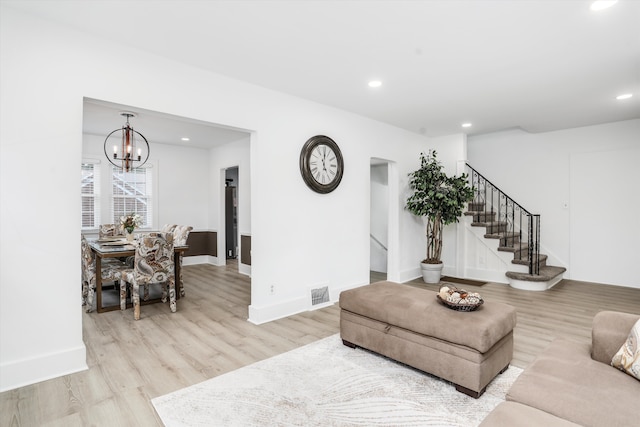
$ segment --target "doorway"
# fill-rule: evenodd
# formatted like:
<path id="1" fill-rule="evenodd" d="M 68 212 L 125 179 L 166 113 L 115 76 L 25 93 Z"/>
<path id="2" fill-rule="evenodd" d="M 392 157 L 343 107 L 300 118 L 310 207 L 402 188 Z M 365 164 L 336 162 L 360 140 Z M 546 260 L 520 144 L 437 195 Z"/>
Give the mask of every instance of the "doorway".
<path id="1" fill-rule="evenodd" d="M 238 243 L 239 241 L 238 230 L 238 202 L 239 174 L 238 166 L 225 169 L 225 189 L 224 193 L 225 219 L 225 254 L 227 262 L 237 261 L 239 249 Z"/>
<path id="2" fill-rule="evenodd" d="M 388 265 L 389 219 L 389 162 L 381 159 L 372 158 L 370 166 L 370 267 L 370 283 L 378 281 L 387 280 Z"/>

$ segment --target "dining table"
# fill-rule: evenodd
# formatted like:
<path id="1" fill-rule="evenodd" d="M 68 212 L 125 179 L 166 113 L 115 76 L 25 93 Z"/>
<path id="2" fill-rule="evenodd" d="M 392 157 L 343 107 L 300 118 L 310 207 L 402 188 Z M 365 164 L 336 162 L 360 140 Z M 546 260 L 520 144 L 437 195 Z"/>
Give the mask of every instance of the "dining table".
<path id="1" fill-rule="evenodd" d="M 102 260 L 109 258 L 124 258 L 135 255 L 137 241 L 127 241 L 124 237 L 121 239 L 87 239 L 87 243 L 96 256 L 95 258 L 96 266 L 96 272 L 100 272 L 102 267 Z M 120 310 L 120 304 L 104 307 L 102 305 L 102 290 L 103 286 L 101 274 L 96 274 L 96 308 L 98 313 Z M 180 287 L 178 281 L 181 277 L 180 271 L 181 267 L 180 257 L 190 247 L 187 245 L 174 245 L 174 272 L 176 280 L 176 290 Z M 161 298 L 156 298 L 145 301 L 140 301 L 142 305 L 159 302 Z M 180 299 L 180 292 L 176 291 L 176 299 Z"/>

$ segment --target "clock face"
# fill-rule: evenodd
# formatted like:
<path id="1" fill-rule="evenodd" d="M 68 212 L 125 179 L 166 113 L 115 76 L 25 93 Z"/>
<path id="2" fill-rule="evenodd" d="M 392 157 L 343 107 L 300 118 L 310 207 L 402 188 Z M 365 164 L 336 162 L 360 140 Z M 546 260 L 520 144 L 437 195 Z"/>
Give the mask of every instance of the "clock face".
<path id="1" fill-rule="evenodd" d="M 311 138 L 306 142 L 302 149 L 300 156 L 300 168 L 303 179 L 308 186 L 313 190 L 319 193 L 328 193 L 334 190 L 340 183 L 343 173 L 343 159 L 340 150 L 335 142 L 330 138 L 322 135 L 318 135 Z"/>
<path id="2" fill-rule="evenodd" d="M 338 164 L 337 158 L 332 148 L 324 144 L 319 144 L 311 151 L 310 160 L 310 171 L 313 178 L 316 182 L 322 185 L 328 185 L 337 178 Z"/>

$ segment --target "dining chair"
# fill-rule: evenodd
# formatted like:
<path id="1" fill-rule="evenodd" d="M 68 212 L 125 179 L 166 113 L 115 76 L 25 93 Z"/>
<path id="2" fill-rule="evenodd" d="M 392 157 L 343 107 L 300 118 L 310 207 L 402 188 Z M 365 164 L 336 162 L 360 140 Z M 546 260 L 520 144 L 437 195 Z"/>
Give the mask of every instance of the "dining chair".
<path id="1" fill-rule="evenodd" d="M 161 229 L 169 231 L 160 231 L 164 233 L 173 233 L 174 246 L 181 246 L 186 244 L 190 231 L 193 230 L 193 226 L 185 226 L 165 224 Z M 180 252 L 179 257 L 180 268 L 179 271 L 179 275 L 176 279 L 180 293 L 180 297 L 184 297 L 186 294 L 184 288 L 184 284 L 182 274 L 182 266 L 183 256 Z M 149 285 L 143 285 L 143 300 L 146 301 L 149 299 Z M 167 296 L 168 286 L 164 286 L 162 292 L 163 302 Z"/>
<path id="2" fill-rule="evenodd" d="M 165 233 L 172 233 L 176 227 L 176 225 L 174 224 L 166 224 L 164 225 L 163 225 L 160 231 L 160 232 Z"/>
<path id="3" fill-rule="evenodd" d="M 122 233 L 122 229 L 121 227 L 114 224 L 101 224 L 99 230 L 99 238 L 110 237 L 121 235 L 124 233 Z"/>
<path id="4" fill-rule="evenodd" d="M 177 225 L 173 231 L 174 243 L 175 246 L 182 246 L 187 244 L 187 240 L 190 233 L 194 228 L 191 226 L 185 226 Z M 180 296 L 183 297 L 185 296 L 184 284 L 182 274 L 182 270 L 183 256 L 182 251 L 179 255 L 179 261 L 180 265 L 179 276 L 177 279 L 179 288 Z"/>
<path id="5" fill-rule="evenodd" d="M 170 308 L 171 312 L 176 312 L 175 271 L 173 241 L 173 233 L 150 233 L 139 236 L 134 258 L 134 268 L 122 271 L 120 281 L 120 298 L 121 310 L 126 310 L 127 284 L 130 284 L 135 320 L 140 320 L 140 286 L 160 283 L 164 287 L 168 282 Z M 163 291 L 162 303 L 168 301 Z"/>
<path id="6" fill-rule="evenodd" d="M 165 224 L 161 227 L 160 232 L 163 233 L 173 233 L 175 228 L 178 226 L 175 224 Z M 143 301 L 147 301 L 149 297 L 149 286 L 144 284 L 143 289 Z M 126 260 L 128 264 L 133 265 L 133 261 L 132 258 L 134 257 L 130 257 Z M 163 287 L 163 298 L 166 298 L 166 291 Z"/>
<path id="7" fill-rule="evenodd" d="M 82 305 L 86 307 L 86 312 L 91 312 L 93 309 L 93 303 L 96 290 L 96 264 L 95 255 L 91 249 L 84 235 L 81 237 L 82 291 Z M 101 273 L 102 281 L 119 281 L 121 276 L 121 272 L 127 268 L 125 264 L 114 258 L 110 258 L 102 260 Z"/>

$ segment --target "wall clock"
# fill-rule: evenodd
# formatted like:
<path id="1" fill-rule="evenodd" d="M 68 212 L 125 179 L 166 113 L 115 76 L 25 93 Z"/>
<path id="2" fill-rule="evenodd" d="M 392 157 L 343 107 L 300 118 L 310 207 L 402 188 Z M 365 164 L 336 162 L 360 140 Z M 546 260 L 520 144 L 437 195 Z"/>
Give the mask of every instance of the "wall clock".
<path id="1" fill-rule="evenodd" d="M 328 193 L 336 189 L 340 183 L 343 175 L 344 165 L 342 154 L 337 144 L 329 137 L 322 135 L 316 135 L 307 140 L 302 149 L 300 155 L 300 169 L 304 182 L 314 191 L 324 194 Z"/>

